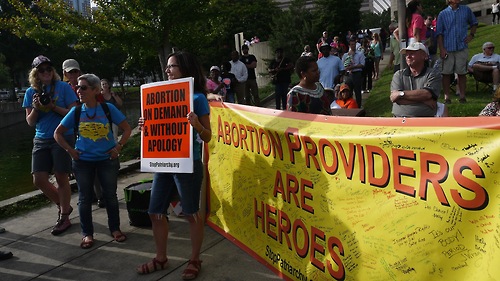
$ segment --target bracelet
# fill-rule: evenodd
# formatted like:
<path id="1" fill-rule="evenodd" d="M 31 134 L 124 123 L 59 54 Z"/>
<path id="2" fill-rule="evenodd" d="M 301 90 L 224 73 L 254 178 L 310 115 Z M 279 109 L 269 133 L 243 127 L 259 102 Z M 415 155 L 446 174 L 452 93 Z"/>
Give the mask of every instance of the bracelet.
<path id="1" fill-rule="evenodd" d="M 202 130 L 201 131 L 201 132 L 198 133 L 201 137 L 202 135 L 205 130 L 204 126 Z"/>

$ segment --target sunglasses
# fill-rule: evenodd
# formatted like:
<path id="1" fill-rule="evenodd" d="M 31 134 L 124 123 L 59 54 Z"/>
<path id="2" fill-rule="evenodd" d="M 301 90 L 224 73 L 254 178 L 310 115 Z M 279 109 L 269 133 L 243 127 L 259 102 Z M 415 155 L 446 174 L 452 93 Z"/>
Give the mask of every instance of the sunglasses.
<path id="1" fill-rule="evenodd" d="M 46 68 L 41 67 L 36 69 L 38 70 L 37 71 L 42 74 L 46 72 L 52 72 L 53 68 L 51 67 L 44 67 Z"/>
<path id="2" fill-rule="evenodd" d="M 487 47 L 484 49 L 488 49 L 491 50 L 496 48 L 494 47 Z"/>
<path id="3" fill-rule="evenodd" d="M 84 85 L 77 85 L 75 86 L 76 90 L 80 89 L 84 91 L 86 91 L 89 87 L 90 89 L 90 86 Z"/>

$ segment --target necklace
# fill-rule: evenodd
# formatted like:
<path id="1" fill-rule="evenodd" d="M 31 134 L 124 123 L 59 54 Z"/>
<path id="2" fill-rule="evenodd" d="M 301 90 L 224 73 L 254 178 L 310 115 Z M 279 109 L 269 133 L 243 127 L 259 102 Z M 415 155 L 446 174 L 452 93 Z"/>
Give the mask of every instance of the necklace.
<path id="1" fill-rule="evenodd" d="M 86 105 L 86 109 L 85 113 L 87 117 L 87 118 L 91 119 L 95 118 L 97 111 L 97 107 L 96 107 L 94 112 L 92 116 L 88 116 L 90 115 L 88 113 L 89 109 Z"/>

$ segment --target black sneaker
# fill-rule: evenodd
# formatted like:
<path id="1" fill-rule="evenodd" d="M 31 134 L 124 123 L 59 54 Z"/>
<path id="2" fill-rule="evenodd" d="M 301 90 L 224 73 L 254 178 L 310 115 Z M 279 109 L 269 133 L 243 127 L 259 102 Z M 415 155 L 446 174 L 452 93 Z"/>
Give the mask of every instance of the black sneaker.
<path id="1" fill-rule="evenodd" d="M 0 251 L 0 260 L 5 260 L 13 257 L 13 256 L 12 252 L 8 252 Z"/>

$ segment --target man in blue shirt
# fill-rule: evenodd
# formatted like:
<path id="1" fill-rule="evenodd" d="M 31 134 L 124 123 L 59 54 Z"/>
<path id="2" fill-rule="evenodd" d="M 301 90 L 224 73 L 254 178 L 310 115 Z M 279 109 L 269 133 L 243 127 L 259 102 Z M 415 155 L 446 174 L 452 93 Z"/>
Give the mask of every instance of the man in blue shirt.
<path id="1" fill-rule="evenodd" d="M 334 55 L 330 55 L 331 47 L 329 44 L 325 43 L 320 47 L 320 51 L 322 54 L 322 56 L 317 62 L 320 73 L 320 77 L 319 80 L 323 87 L 324 88 L 334 88 L 335 86 L 334 79 L 340 74 L 344 71 L 344 66 L 340 58 Z"/>
<path id="2" fill-rule="evenodd" d="M 465 95 L 466 83 L 468 52 L 468 44 L 474 37 L 478 23 L 472 11 L 468 6 L 460 5 L 461 0 L 448 0 L 448 7 L 441 11 L 438 16 L 436 34 L 442 62 L 442 73 L 443 77 L 442 81 L 445 100 L 445 103 L 452 103 L 449 94 L 452 77 L 455 72 L 458 76 L 458 86 L 460 94 L 460 103 L 466 103 Z M 467 30 L 470 25 L 470 32 L 467 36 Z"/>

